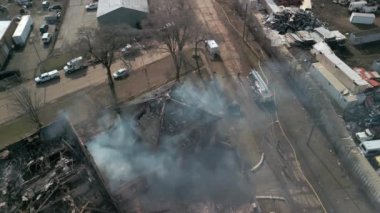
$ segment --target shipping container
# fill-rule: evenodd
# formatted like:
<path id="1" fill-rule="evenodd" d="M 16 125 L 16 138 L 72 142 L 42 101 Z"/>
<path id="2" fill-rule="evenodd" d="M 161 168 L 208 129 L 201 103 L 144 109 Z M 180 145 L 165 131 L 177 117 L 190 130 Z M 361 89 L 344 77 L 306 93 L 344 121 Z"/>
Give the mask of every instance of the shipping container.
<path id="1" fill-rule="evenodd" d="M 24 46 L 30 33 L 33 26 L 33 20 L 31 16 L 29 15 L 25 15 L 24 17 L 23 15 L 12 37 L 14 42 L 17 46 Z"/>
<path id="2" fill-rule="evenodd" d="M 354 24 L 365 24 L 369 25 L 374 23 L 375 17 L 375 15 L 374 14 L 362 13 L 352 13 L 350 18 L 350 22 Z"/>

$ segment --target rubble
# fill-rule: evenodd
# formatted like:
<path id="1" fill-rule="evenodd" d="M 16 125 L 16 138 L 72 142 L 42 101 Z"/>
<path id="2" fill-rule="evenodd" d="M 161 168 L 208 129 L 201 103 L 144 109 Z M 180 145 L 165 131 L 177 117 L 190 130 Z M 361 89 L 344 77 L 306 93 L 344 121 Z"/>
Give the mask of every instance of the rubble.
<path id="1" fill-rule="evenodd" d="M 322 22 L 314 16 L 311 11 L 304 11 L 300 9 L 286 9 L 282 11 L 274 14 L 267 18 L 266 25 L 273 29 L 277 31 L 282 35 L 288 32 L 294 32 L 304 30 L 311 30 L 317 27 L 322 26 Z"/>
<path id="2" fill-rule="evenodd" d="M 92 207 L 104 212 L 117 212 L 117 209 L 102 182 L 102 178 L 98 174 L 96 168 L 91 164 L 91 160 L 86 157 L 85 150 L 70 125 L 65 121 L 59 121 L 42 129 L 37 133 L 28 138 L 11 145 L 0 151 L 2 156 L 0 163 L 0 200 L 2 201 L 0 205 L 1 212 L 90 212 Z"/>
<path id="3" fill-rule="evenodd" d="M 113 129 L 87 143 L 88 148 L 105 178 L 106 185 L 110 188 L 111 194 L 117 201 L 118 205 L 123 212 L 188 212 L 189 208 L 195 210 L 190 212 L 207 212 L 198 208 L 204 207 L 207 203 L 226 212 L 252 212 L 250 202 L 254 198 L 247 186 L 247 181 L 244 177 L 242 163 L 236 150 L 233 146 L 233 137 L 226 141 L 217 129 L 221 117 L 214 114 L 219 114 L 219 109 L 212 107 L 211 109 L 199 104 L 200 97 L 193 94 L 185 94 L 181 88 L 171 88 L 147 99 L 142 99 L 122 108 L 122 121 Z M 240 112 L 239 105 L 233 102 L 232 107 L 225 106 L 223 113 L 229 113 L 231 109 L 235 113 Z M 120 168 L 120 172 L 108 168 Z M 108 158 L 109 153 L 113 153 L 113 157 Z M 228 190 L 228 194 L 220 193 Z M 215 109 L 215 113 L 209 112 Z"/>

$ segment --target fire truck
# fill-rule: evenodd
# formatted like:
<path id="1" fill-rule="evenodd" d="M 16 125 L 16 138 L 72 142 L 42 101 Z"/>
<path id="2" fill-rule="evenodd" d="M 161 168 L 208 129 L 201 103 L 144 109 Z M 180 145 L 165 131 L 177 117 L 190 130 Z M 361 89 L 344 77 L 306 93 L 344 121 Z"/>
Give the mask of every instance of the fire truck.
<path id="1" fill-rule="evenodd" d="M 273 101 L 273 95 L 269 88 L 263 79 L 257 71 L 253 69 L 249 74 L 248 76 L 249 82 L 250 80 L 251 87 L 254 93 L 254 99 L 260 103 L 272 103 Z"/>

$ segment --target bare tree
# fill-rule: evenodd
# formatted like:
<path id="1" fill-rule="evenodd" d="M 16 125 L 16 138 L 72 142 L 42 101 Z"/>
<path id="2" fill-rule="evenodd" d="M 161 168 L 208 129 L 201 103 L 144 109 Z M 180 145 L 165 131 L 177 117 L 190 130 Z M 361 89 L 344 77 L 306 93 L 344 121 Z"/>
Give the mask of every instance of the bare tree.
<path id="1" fill-rule="evenodd" d="M 173 60 L 175 66 L 176 72 L 176 80 L 179 81 L 180 79 L 180 73 L 183 63 L 184 59 L 183 50 L 185 46 L 191 39 L 195 30 L 195 26 L 196 24 L 195 19 L 192 15 L 190 6 L 183 0 L 166 0 L 164 1 L 159 1 L 159 5 L 156 11 L 152 11 L 152 13 L 149 19 L 149 23 L 156 29 L 154 33 L 157 39 L 165 45 L 165 50 L 169 52 Z"/>
<path id="2" fill-rule="evenodd" d="M 203 43 L 207 40 L 210 35 L 207 31 L 203 26 L 198 26 L 196 31 L 194 33 L 192 38 L 194 43 L 194 54 L 193 56 L 196 62 L 196 65 L 198 73 L 201 77 L 200 65 L 199 62 L 200 58 L 199 53 L 199 44 Z"/>
<path id="3" fill-rule="evenodd" d="M 37 124 L 39 128 L 42 127 L 42 123 L 40 117 L 40 109 L 43 103 L 42 100 L 38 94 L 37 91 L 33 90 L 33 91 L 24 87 L 20 87 L 22 88 L 14 89 L 12 92 L 13 97 L 13 101 L 17 109 L 20 112 L 27 115 L 31 121 Z"/>
<path id="4" fill-rule="evenodd" d="M 117 96 L 114 81 L 112 77 L 111 68 L 112 64 L 116 58 L 116 52 L 120 51 L 120 49 L 133 39 L 138 33 L 138 31 L 126 26 L 108 26 L 110 27 L 94 28 L 90 27 L 82 28 L 78 31 L 78 40 L 74 44 L 74 48 L 79 52 L 86 52 L 90 54 L 94 59 L 100 63 L 106 68 L 106 72 L 108 83 L 112 96 L 113 101 L 113 105 L 116 106 L 117 102 Z"/>

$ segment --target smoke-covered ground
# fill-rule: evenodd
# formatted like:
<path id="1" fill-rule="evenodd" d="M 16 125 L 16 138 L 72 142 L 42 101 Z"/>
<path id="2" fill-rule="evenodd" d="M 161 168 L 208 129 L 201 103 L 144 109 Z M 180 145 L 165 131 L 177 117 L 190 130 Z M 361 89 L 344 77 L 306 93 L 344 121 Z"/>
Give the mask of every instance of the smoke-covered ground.
<path id="1" fill-rule="evenodd" d="M 225 98 L 214 92 L 215 86 L 207 86 L 208 90 L 200 86 L 195 86 L 190 83 L 185 83 L 169 92 L 170 99 L 167 95 L 158 96 L 153 100 L 148 101 L 137 106 L 145 106 L 142 113 L 138 110 L 139 117 L 127 110 L 127 114 L 121 119 L 117 120 L 114 128 L 97 136 L 88 144 L 88 148 L 94 158 L 97 165 L 106 178 L 112 192 L 118 191 L 120 186 L 141 176 L 146 177 L 149 189 L 142 196 L 144 200 L 181 203 L 203 202 L 209 200 L 220 203 L 237 204 L 243 202 L 249 202 L 252 197 L 252 188 L 243 174 L 241 163 L 235 149 L 219 143 L 219 136 L 217 128 L 218 122 L 222 118 L 212 115 L 206 112 L 213 112 L 220 115 L 225 109 Z M 147 134 L 146 129 L 153 128 L 159 128 L 159 147 L 142 140 L 148 136 L 141 137 L 140 133 Z M 144 125 L 138 120 L 145 116 L 152 121 Z M 161 119 L 163 112 L 162 125 L 156 125 L 161 122 L 153 122 Z M 199 109 L 194 106 L 200 106 L 207 111 Z"/>

